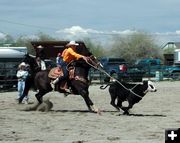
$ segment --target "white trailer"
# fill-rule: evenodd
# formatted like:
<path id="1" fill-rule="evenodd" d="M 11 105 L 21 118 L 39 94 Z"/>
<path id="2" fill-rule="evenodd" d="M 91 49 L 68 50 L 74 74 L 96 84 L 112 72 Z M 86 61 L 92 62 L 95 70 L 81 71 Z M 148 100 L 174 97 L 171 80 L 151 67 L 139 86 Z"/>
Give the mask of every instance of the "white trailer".
<path id="1" fill-rule="evenodd" d="M 0 47 L 0 52 L 4 50 L 11 50 L 21 52 L 27 54 L 27 47 Z"/>
<path id="2" fill-rule="evenodd" d="M 27 48 L 25 47 L 0 47 L 0 90 L 3 89 L 8 89 L 12 87 L 16 87 L 17 85 L 17 81 L 16 74 L 18 66 L 22 61 L 24 57 L 27 52 Z"/>
<path id="3" fill-rule="evenodd" d="M 175 49 L 174 54 L 174 64 L 176 65 L 180 65 L 180 49 Z"/>

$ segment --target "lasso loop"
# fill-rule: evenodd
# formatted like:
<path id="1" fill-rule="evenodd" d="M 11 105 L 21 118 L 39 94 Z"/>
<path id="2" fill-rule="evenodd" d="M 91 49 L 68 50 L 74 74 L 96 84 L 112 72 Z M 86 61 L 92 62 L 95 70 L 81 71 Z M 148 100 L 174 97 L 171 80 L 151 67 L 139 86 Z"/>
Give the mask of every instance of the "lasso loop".
<path id="1" fill-rule="evenodd" d="M 98 63 L 95 62 L 90 58 L 89 57 L 87 61 L 86 59 L 86 63 L 90 65 L 92 67 L 101 72 L 105 74 L 112 79 L 122 86 L 124 89 L 129 91 L 135 95 L 140 98 L 143 98 L 139 95 L 137 94 L 132 90 L 139 84 L 136 84 L 133 88 L 129 89 L 125 87 L 122 83 L 115 78 L 113 77 L 108 73 L 104 70 L 102 65 L 99 61 Z"/>

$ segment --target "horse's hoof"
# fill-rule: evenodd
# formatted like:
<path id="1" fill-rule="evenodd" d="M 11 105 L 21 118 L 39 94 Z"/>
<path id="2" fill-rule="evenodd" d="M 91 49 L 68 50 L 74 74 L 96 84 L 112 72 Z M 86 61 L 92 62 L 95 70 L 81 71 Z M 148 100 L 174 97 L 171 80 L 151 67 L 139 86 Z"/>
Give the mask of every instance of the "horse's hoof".
<path id="1" fill-rule="evenodd" d="M 123 115 L 129 115 L 129 112 L 128 111 L 124 111 Z"/>
<path id="2" fill-rule="evenodd" d="M 102 113 L 100 109 L 97 113 L 98 115 L 102 115 Z"/>
<path id="3" fill-rule="evenodd" d="M 99 115 L 101 115 L 101 110 L 99 109 L 98 108 L 95 112 Z"/>

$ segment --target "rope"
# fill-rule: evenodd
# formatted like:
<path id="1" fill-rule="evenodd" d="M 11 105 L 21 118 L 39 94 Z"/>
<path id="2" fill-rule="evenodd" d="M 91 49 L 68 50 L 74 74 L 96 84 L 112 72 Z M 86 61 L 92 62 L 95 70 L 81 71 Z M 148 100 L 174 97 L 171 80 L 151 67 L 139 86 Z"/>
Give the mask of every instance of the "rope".
<path id="1" fill-rule="evenodd" d="M 111 78 L 119 84 L 125 89 L 129 91 L 135 95 L 140 98 L 143 98 L 139 95 L 137 94 L 132 90 L 139 84 L 137 84 L 131 89 L 126 88 L 124 85 L 115 78 L 113 77 L 109 74 L 103 69 L 102 70 L 102 66 L 101 65 L 99 69 L 98 67 L 100 66 L 93 66 L 95 65 L 99 65 L 96 63 L 90 58 L 90 59 L 93 64 L 91 64 L 87 59 L 86 63 L 90 65 L 92 67 L 101 72 L 105 74 L 109 77 Z M 101 64 L 100 62 L 99 64 Z"/>

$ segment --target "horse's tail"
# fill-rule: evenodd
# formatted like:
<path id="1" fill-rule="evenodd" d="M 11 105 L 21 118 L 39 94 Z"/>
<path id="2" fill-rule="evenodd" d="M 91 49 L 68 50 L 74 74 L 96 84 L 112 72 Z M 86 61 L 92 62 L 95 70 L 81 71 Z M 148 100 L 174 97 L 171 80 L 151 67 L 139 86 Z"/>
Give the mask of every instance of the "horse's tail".
<path id="1" fill-rule="evenodd" d="M 110 87 L 110 83 L 104 86 L 104 85 L 99 86 L 101 87 L 99 88 L 103 90 L 106 89 L 109 85 Z"/>

